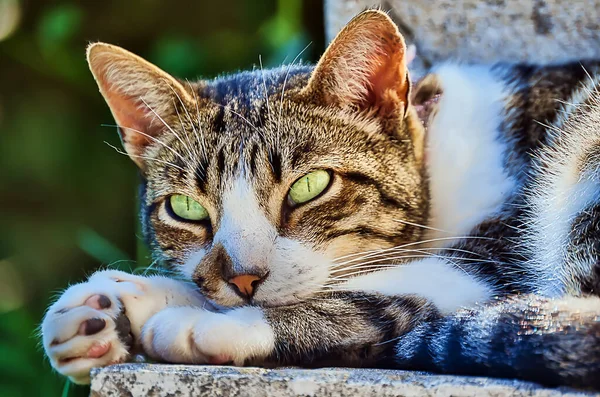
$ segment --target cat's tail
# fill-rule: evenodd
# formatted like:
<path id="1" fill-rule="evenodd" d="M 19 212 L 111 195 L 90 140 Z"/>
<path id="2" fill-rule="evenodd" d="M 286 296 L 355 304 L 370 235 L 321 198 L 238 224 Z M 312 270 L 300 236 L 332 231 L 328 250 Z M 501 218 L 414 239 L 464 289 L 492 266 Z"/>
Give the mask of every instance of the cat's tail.
<path id="1" fill-rule="evenodd" d="M 514 378 L 537 382 L 549 386 L 567 386 L 600 389 L 600 299 L 596 297 L 580 298 L 573 297 L 551 300 L 528 295 L 505 299 L 477 309 L 462 310 L 450 316 L 421 325 L 398 340 L 396 348 L 396 362 L 399 368 L 425 370 L 444 373 Z"/>

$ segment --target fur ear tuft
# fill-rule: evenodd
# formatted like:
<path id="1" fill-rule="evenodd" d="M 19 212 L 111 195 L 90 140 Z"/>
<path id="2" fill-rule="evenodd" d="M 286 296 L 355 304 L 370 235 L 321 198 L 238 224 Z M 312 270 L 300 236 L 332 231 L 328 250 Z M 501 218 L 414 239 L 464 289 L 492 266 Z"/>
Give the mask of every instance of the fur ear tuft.
<path id="1" fill-rule="evenodd" d="M 88 46 L 87 51 L 87 59 L 93 75 L 119 127 L 123 146 L 132 159 L 143 169 L 145 164 L 141 158 L 147 146 L 157 141 L 159 136 L 168 130 L 167 126 L 176 114 L 175 106 L 180 103 L 184 106 L 190 106 L 193 102 L 193 97 L 178 81 L 162 70 L 141 58 L 119 47 L 103 43 L 95 43 Z"/>
<path id="2" fill-rule="evenodd" d="M 381 116 L 388 117 L 404 113 L 408 104 L 408 96 L 410 85 L 406 63 L 406 48 L 404 40 L 393 21 L 382 11 L 370 10 L 358 15 L 340 32 L 330 45 L 316 67 L 304 93 L 313 100 L 325 105 L 333 105 L 345 108 L 357 108 L 361 110 L 374 111 Z"/>

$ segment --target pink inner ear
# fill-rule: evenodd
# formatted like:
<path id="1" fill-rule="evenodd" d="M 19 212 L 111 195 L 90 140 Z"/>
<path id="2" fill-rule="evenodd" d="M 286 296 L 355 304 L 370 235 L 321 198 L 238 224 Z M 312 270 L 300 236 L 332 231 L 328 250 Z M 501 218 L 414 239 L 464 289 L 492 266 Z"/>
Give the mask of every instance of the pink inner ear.
<path id="1" fill-rule="evenodd" d="M 372 75 L 369 80 L 368 94 L 367 99 L 369 105 L 378 109 L 380 114 L 392 114 L 402 103 L 406 102 L 407 94 L 409 85 L 407 81 L 406 70 L 403 57 L 403 48 L 400 46 L 396 48 L 386 48 L 390 52 L 378 54 L 375 63 L 378 67 L 374 70 Z"/>
<path id="2" fill-rule="evenodd" d="M 143 109 L 144 105 L 141 101 L 133 99 L 118 92 L 111 91 L 106 94 L 106 99 L 119 126 L 122 139 L 127 150 L 134 149 L 135 153 L 131 154 L 139 154 L 142 148 L 152 142 L 147 136 L 136 131 L 139 131 L 151 136 L 155 136 L 151 126 L 151 120 L 148 114 Z"/>
<path id="3" fill-rule="evenodd" d="M 405 47 L 403 41 L 399 36 L 392 34 L 384 34 L 379 37 L 378 47 L 374 49 L 373 59 L 370 63 L 373 69 L 369 79 L 370 87 L 367 88 L 369 92 L 368 97 L 369 104 L 378 109 L 381 115 L 390 114 L 401 105 L 401 103 L 406 102 L 408 90 L 407 71 L 405 61 Z"/>
<path id="4" fill-rule="evenodd" d="M 408 103 L 409 82 L 406 64 L 406 49 L 404 40 L 393 21 L 384 13 L 380 11 L 371 10 L 362 13 L 349 22 L 329 46 L 317 65 L 307 86 L 303 91 L 309 100 L 328 106 L 334 105 L 344 108 L 350 108 L 365 111 L 373 116 L 376 112 L 381 117 L 391 118 L 402 117 L 406 114 L 406 107 Z"/>
<path id="5" fill-rule="evenodd" d="M 160 140 L 159 136 L 165 133 L 167 123 L 171 123 L 171 118 L 175 116 L 176 110 L 171 102 L 173 93 L 181 101 L 182 107 L 194 103 L 194 99 L 186 89 L 175 79 L 160 69 L 139 57 L 118 47 L 100 43 L 88 46 L 88 61 L 101 92 L 109 106 L 116 122 L 121 127 L 120 132 L 124 148 L 136 164 L 143 170 L 147 164 L 143 161 L 146 149 Z"/>

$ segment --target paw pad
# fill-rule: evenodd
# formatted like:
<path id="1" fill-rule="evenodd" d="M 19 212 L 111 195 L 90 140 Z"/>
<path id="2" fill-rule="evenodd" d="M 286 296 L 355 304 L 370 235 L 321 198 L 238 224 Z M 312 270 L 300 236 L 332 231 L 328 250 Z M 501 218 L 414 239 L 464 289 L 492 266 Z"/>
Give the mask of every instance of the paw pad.
<path id="1" fill-rule="evenodd" d="M 84 303 L 85 305 L 93 308 L 97 310 L 102 310 L 110 308 L 112 304 L 111 300 L 106 296 L 101 294 L 97 294 L 88 298 Z"/>
<path id="2" fill-rule="evenodd" d="M 87 336 L 96 334 L 104 329 L 106 325 L 106 321 L 103 319 L 96 318 L 91 318 L 81 323 L 79 330 L 79 334 L 85 335 Z"/>

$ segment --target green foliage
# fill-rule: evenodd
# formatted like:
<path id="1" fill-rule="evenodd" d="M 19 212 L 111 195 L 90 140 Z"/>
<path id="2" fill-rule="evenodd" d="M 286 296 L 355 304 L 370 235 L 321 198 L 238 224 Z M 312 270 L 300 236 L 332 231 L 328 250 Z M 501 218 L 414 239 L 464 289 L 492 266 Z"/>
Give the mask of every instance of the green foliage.
<path id="1" fill-rule="evenodd" d="M 48 9 L 39 22 L 38 35 L 38 41 L 42 49 L 47 52 L 55 51 L 65 47 L 68 42 L 75 37 L 80 30 L 82 22 L 83 14 L 82 10 L 76 6 L 71 4 L 59 4 L 49 9 Z"/>
<path id="2" fill-rule="evenodd" d="M 269 0 L 257 2 L 249 0 L 209 1 L 108 0 L 100 2 L 0 0 L 0 10 L 5 10 L 0 24 L 16 23 L 16 30 L 0 28 L 0 32 L 13 32 L 6 37 L 0 37 L 0 397 L 87 395 L 89 389 L 69 384 L 52 372 L 39 347 L 37 328 L 50 300 L 71 283 L 79 282 L 100 266 L 111 266 L 127 270 L 144 268 L 151 264 L 147 248 L 142 244 L 136 211 L 137 174 L 133 163 L 104 144 L 121 145 L 114 128 L 106 128 L 114 123 L 87 69 L 84 52 L 87 43 L 100 40 L 120 45 L 146 58 L 181 78 L 209 77 L 258 65 L 260 55 L 265 67 L 291 61 L 312 41 L 317 41 L 302 54 L 302 59 L 310 60 L 322 47 L 321 5 L 318 0 Z"/>

